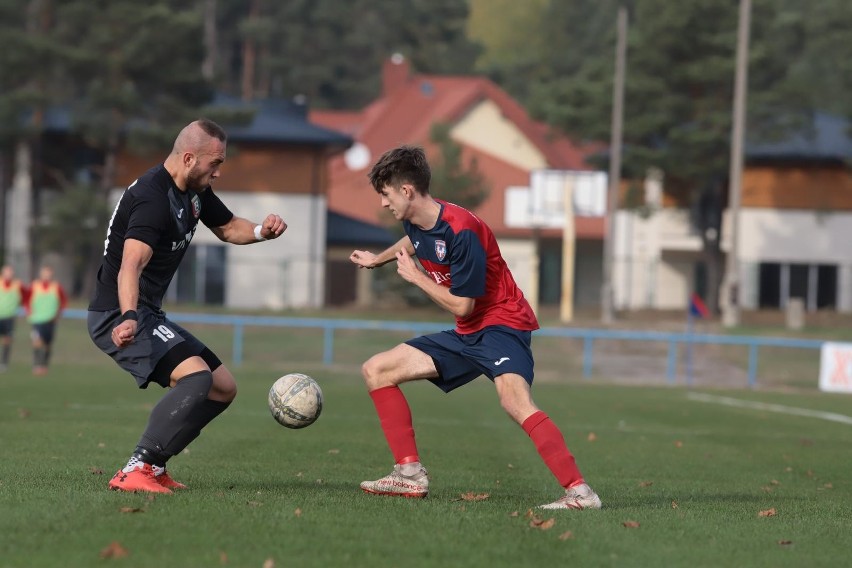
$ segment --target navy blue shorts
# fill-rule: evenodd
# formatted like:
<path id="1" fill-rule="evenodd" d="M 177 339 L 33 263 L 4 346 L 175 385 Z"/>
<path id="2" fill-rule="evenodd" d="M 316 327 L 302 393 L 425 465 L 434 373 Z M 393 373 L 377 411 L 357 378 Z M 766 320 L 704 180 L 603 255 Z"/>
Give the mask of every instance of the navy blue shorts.
<path id="1" fill-rule="evenodd" d="M 471 334 L 460 334 L 452 330 L 421 336 L 405 342 L 407 344 L 429 355 L 434 361 L 439 377 L 431 381 L 446 393 L 470 382 L 481 375 L 486 375 L 492 382 L 495 377 L 507 373 L 520 374 L 531 386 L 534 378 L 534 362 L 531 350 L 531 332 L 517 330 L 504 326 L 490 326 Z"/>

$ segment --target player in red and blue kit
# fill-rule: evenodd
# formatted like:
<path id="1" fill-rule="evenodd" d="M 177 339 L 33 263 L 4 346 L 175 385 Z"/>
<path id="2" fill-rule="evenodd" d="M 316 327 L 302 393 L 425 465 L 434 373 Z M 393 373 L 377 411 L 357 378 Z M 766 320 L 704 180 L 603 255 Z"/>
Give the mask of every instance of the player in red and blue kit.
<path id="1" fill-rule="evenodd" d="M 530 334 L 539 327 L 534 313 L 515 282 L 489 227 L 471 212 L 457 205 L 433 198 L 428 191 L 432 175 L 422 148 L 404 146 L 385 152 L 368 175 L 383 204 L 402 223 L 406 234 L 401 240 L 378 255 L 355 249 L 349 259 L 360 267 L 372 269 L 396 260 L 398 274 L 456 317 L 456 329 L 415 338 L 370 358 L 361 370 L 395 461 L 393 472 L 378 480 L 361 482 L 361 490 L 373 494 L 420 498 L 428 496 L 429 478 L 418 453 L 410 408 L 399 386 L 405 382 L 427 379 L 447 393 L 484 374 L 495 383 L 502 408 L 518 423 L 531 438 L 543 460 L 565 490 L 563 497 L 540 508 L 551 509 L 582 509 L 602 507 L 598 495 L 587 485 L 557 426 L 533 402 L 530 389 L 534 376 Z M 414 255 L 424 270 L 416 266 Z"/>

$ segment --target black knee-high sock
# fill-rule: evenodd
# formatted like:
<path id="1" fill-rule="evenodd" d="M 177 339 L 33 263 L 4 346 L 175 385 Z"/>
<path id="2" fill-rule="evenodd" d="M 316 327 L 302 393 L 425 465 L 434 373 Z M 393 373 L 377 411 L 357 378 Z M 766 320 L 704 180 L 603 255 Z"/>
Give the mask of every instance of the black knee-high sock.
<path id="1" fill-rule="evenodd" d="M 230 404 L 230 402 L 222 402 L 208 399 L 198 406 L 187 420 L 187 427 L 178 434 L 166 448 L 166 453 L 170 456 L 178 454 L 200 435 L 202 429 L 225 410 Z"/>
<path id="2" fill-rule="evenodd" d="M 161 399 L 151 412 L 147 427 L 140 440 L 134 454 L 139 460 L 153 465 L 164 466 L 167 460 L 176 453 L 174 449 L 174 442 L 184 437 L 195 428 L 190 417 L 202 407 L 212 385 L 213 380 L 211 371 L 202 371 L 185 376 Z"/>

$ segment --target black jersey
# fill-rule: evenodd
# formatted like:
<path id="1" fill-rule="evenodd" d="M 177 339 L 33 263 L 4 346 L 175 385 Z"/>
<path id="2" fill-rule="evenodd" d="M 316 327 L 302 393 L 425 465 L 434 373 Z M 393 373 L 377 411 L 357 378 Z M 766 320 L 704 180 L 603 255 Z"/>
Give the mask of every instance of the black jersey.
<path id="1" fill-rule="evenodd" d="M 199 219 L 208 227 L 219 227 L 229 222 L 234 216 L 209 187 L 201 192 L 179 190 L 162 164 L 149 170 L 130 185 L 124 192 L 116 206 L 108 225 L 102 264 L 98 272 L 95 293 L 88 310 L 103 311 L 119 308 L 117 277 L 121 265 L 125 240 L 129 238 L 143 242 L 153 248 L 153 255 L 142 272 L 139 283 L 139 302 L 159 309 L 167 289 L 195 233 Z"/>

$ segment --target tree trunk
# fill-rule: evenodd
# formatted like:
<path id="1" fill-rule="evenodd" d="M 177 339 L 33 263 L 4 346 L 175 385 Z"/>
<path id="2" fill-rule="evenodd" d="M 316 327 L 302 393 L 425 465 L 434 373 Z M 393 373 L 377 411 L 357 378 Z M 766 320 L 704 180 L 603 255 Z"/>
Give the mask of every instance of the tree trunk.
<path id="1" fill-rule="evenodd" d="M 217 38 L 216 15 L 216 0 L 203 0 L 204 43 L 205 47 L 205 57 L 202 64 L 202 72 L 205 79 L 212 81 L 215 75 L 217 59 Z"/>
<path id="2" fill-rule="evenodd" d="M 241 90 L 242 100 L 248 102 L 254 100 L 255 90 L 255 77 L 257 53 L 257 48 L 254 40 L 250 37 L 243 38 L 243 52 L 242 71 Z M 260 9 L 260 4 L 259 0 L 252 0 L 248 17 L 250 21 L 258 18 Z"/>

